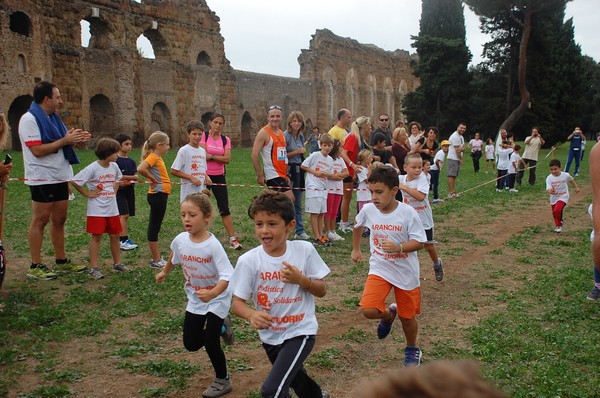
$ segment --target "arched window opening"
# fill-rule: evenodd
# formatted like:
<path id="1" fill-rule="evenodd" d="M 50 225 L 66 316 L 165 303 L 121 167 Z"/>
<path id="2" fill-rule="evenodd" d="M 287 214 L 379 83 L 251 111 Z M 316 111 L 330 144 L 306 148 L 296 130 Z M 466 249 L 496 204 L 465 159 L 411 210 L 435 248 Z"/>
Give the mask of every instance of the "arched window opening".
<path id="1" fill-rule="evenodd" d="M 81 47 L 107 50 L 112 48 L 114 39 L 110 28 L 108 24 L 98 17 L 92 17 L 80 21 L 81 31 Z"/>
<path id="2" fill-rule="evenodd" d="M 249 147 L 253 145 L 252 132 L 253 119 L 248 111 L 245 111 L 242 117 L 241 126 L 241 145 L 245 147 Z"/>
<path id="3" fill-rule="evenodd" d="M 8 113 L 8 120 L 11 132 L 12 149 L 19 152 L 22 148 L 19 136 L 19 132 L 18 128 L 21 116 L 28 111 L 32 101 L 33 101 L 33 97 L 29 95 L 24 95 L 18 97 L 14 99 L 9 108 Z"/>
<path id="4" fill-rule="evenodd" d="M 111 136 L 115 133 L 114 128 L 114 108 L 109 99 L 105 95 L 100 94 L 93 96 L 90 100 L 90 128 L 95 137 Z"/>
<path id="5" fill-rule="evenodd" d="M 31 20 L 28 15 L 20 11 L 17 11 L 10 15 L 10 30 L 18 34 L 29 37 L 32 31 L 32 25 Z"/>
<path id="6" fill-rule="evenodd" d="M 198 65 L 202 65 L 210 67 L 212 67 L 212 62 L 210 57 L 205 51 L 201 51 L 198 55 L 197 57 L 196 64 Z"/>
<path id="7" fill-rule="evenodd" d="M 20 54 L 19 53 L 17 60 L 17 64 L 18 72 L 21 73 L 26 73 L 26 63 L 24 55 Z"/>
<path id="8" fill-rule="evenodd" d="M 161 34 L 158 29 L 147 29 L 137 38 L 137 45 L 138 51 L 143 58 L 152 59 L 166 59 L 168 55 L 167 48 L 167 43 Z"/>
<path id="9" fill-rule="evenodd" d="M 155 131 L 162 131 L 171 137 L 171 114 L 169 108 L 163 102 L 159 102 L 154 105 L 152 109 L 151 120 L 151 130 L 148 135 Z"/>

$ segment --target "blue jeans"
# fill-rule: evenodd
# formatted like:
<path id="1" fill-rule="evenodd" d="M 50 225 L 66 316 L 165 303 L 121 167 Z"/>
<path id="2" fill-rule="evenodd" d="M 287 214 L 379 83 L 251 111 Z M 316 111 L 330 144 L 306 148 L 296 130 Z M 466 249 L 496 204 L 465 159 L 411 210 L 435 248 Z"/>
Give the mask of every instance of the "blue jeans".
<path id="1" fill-rule="evenodd" d="M 434 199 L 438 199 L 439 197 L 438 193 L 439 183 L 439 177 L 440 171 L 438 170 L 430 170 L 431 181 L 431 185 L 433 190 L 433 195 Z"/>
<path id="2" fill-rule="evenodd" d="M 288 167 L 291 181 L 292 185 L 292 189 L 294 197 L 294 203 L 296 226 L 296 234 L 300 235 L 304 233 L 303 218 L 304 210 L 302 204 L 302 200 L 304 195 L 305 179 L 305 172 L 300 168 L 300 164 L 290 164 Z"/>
<path id="3" fill-rule="evenodd" d="M 506 185 L 506 177 L 508 170 L 506 169 L 497 169 L 497 184 L 496 188 L 499 189 L 504 189 Z"/>
<path id="4" fill-rule="evenodd" d="M 570 149 L 569 150 L 568 157 L 566 166 L 565 170 L 568 174 L 573 158 L 575 161 L 575 167 L 574 174 L 578 174 L 578 172 L 580 165 L 581 154 L 581 150 L 577 150 L 577 151 Z"/>

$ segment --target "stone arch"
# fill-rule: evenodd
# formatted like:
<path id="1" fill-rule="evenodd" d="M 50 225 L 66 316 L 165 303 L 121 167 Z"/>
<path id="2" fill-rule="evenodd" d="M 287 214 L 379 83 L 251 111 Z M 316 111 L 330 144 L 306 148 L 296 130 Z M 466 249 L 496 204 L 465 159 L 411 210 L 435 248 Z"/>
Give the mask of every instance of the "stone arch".
<path id="1" fill-rule="evenodd" d="M 26 61 L 26 60 L 23 54 L 19 54 L 17 58 L 17 66 L 18 72 L 23 74 L 27 72 Z"/>
<path id="2" fill-rule="evenodd" d="M 390 117 L 394 118 L 395 113 L 394 112 L 394 90 L 391 78 L 385 77 L 383 85 L 383 89 L 385 96 L 385 108 L 386 112 Z"/>
<path id="3" fill-rule="evenodd" d="M 376 116 L 377 94 L 377 90 L 376 79 L 373 74 L 369 73 L 367 76 L 367 80 L 368 100 L 369 107 L 368 112 L 371 118 L 373 118 Z"/>
<path id="4" fill-rule="evenodd" d="M 206 51 L 200 51 L 197 57 L 196 62 L 197 65 L 202 65 L 210 67 L 212 67 L 212 62 L 211 58 Z"/>
<path id="5" fill-rule="evenodd" d="M 9 108 L 8 113 L 8 120 L 11 132 L 12 149 L 16 151 L 20 151 L 22 149 L 18 130 L 19 122 L 23 114 L 27 112 L 34 98 L 30 95 L 23 95 L 14 99 Z"/>
<path id="6" fill-rule="evenodd" d="M 408 92 L 408 86 L 405 80 L 403 78 L 400 82 L 399 87 L 399 94 L 402 96 L 406 95 Z"/>
<path id="7" fill-rule="evenodd" d="M 86 17 L 80 21 L 81 29 L 81 42 L 82 46 L 97 49 L 108 50 L 114 47 L 114 35 L 108 23 L 99 17 Z"/>
<path id="8" fill-rule="evenodd" d="M 326 92 L 325 93 L 325 109 L 327 113 L 328 117 L 328 123 L 335 121 L 336 117 L 336 102 L 335 104 L 336 95 L 337 77 L 335 71 L 332 66 L 328 65 L 324 70 L 322 74 L 322 79 L 324 83 Z"/>
<path id="9" fill-rule="evenodd" d="M 144 54 L 145 48 L 139 54 L 144 58 L 154 58 L 150 55 L 152 55 L 157 59 L 168 59 L 168 47 L 166 41 L 158 29 L 146 29 L 138 38 L 138 51 L 140 51 L 140 39 L 143 37 L 147 39 L 150 43 L 151 49 L 152 54 Z M 147 51 L 151 51 L 148 48 Z"/>
<path id="10" fill-rule="evenodd" d="M 165 133 L 171 137 L 172 128 L 171 127 L 171 113 L 168 107 L 164 102 L 158 102 L 153 105 L 150 121 L 151 119 L 150 131 L 146 133 L 146 138 L 152 133 L 156 131 L 161 131 Z"/>
<path id="11" fill-rule="evenodd" d="M 112 136 L 115 132 L 114 119 L 115 121 L 114 108 L 109 98 L 102 94 L 97 94 L 90 98 L 89 105 L 90 119 L 90 130 L 95 137 Z"/>
<path id="12" fill-rule="evenodd" d="M 10 29 L 11 31 L 24 36 L 30 37 L 32 33 L 32 22 L 29 16 L 25 13 L 21 11 L 16 11 L 10 15 Z"/>
<path id="13" fill-rule="evenodd" d="M 242 117 L 241 124 L 241 146 L 246 147 L 250 147 L 253 145 L 253 141 L 252 134 L 253 130 L 254 120 L 249 112 L 245 111 Z"/>
<path id="14" fill-rule="evenodd" d="M 353 115 L 357 115 L 357 110 L 359 105 L 358 76 L 354 68 L 350 68 L 346 75 L 346 88 L 347 96 L 348 108 Z"/>

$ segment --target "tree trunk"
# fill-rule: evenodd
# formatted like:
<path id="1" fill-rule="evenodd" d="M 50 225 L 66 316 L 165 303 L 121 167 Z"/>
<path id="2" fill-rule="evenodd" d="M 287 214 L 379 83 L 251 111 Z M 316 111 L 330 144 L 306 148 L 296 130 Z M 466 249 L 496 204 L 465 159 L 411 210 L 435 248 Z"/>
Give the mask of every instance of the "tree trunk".
<path id="1" fill-rule="evenodd" d="M 527 110 L 529 106 L 530 95 L 527 88 L 526 81 L 527 53 L 527 48 L 532 26 L 531 18 L 532 18 L 533 11 L 532 7 L 525 8 L 523 30 L 520 44 L 519 55 L 518 78 L 520 97 L 520 103 L 503 122 L 499 128 L 509 131 L 512 129 L 519 119 Z"/>

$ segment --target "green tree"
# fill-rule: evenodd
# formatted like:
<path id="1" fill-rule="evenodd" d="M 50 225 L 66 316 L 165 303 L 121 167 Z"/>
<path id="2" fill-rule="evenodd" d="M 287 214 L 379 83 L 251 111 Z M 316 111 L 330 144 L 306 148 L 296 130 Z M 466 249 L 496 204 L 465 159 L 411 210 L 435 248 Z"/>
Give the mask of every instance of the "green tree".
<path id="1" fill-rule="evenodd" d="M 411 38 L 415 41 L 412 45 L 417 51 L 420 60 L 413 64 L 415 76 L 420 77 L 421 83 L 419 88 L 405 97 L 404 102 L 409 120 L 417 120 L 426 125 L 432 124 L 438 126 L 446 135 L 454 129 L 459 121 L 465 120 L 469 113 L 469 88 L 470 76 L 468 69 L 468 65 L 471 59 L 471 55 L 466 45 L 463 7 L 460 0 L 423 0 L 419 35 Z"/>

